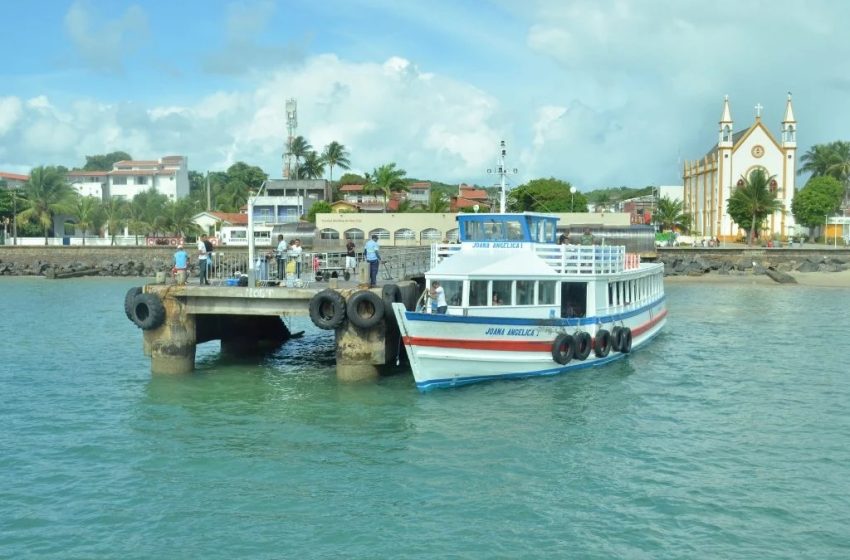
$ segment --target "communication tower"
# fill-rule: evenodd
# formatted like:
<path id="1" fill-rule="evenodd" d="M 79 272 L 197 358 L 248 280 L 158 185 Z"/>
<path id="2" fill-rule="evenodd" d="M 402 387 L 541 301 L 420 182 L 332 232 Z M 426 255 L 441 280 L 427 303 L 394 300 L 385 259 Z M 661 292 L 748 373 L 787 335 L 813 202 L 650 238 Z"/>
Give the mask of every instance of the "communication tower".
<path id="1" fill-rule="evenodd" d="M 288 137 L 286 145 L 286 150 L 283 157 L 284 161 L 283 176 L 286 179 L 290 179 L 293 170 L 294 156 L 292 152 L 292 144 L 295 137 L 295 132 L 297 128 L 297 102 L 293 97 L 286 100 L 285 109 L 286 107 Z"/>

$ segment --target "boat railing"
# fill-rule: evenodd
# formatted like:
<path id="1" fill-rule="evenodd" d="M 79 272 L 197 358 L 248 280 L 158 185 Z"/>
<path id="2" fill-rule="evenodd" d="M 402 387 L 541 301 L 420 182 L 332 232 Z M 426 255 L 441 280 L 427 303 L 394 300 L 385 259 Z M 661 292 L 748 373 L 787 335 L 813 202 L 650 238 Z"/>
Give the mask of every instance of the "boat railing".
<path id="1" fill-rule="evenodd" d="M 640 255 L 633 253 L 627 253 L 625 246 L 584 245 L 565 245 L 542 244 L 533 246 L 535 253 L 556 271 L 563 274 L 614 274 L 640 267 Z M 461 251 L 463 245 L 457 244 L 434 244 L 431 248 L 431 267 L 454 254 Z"/>

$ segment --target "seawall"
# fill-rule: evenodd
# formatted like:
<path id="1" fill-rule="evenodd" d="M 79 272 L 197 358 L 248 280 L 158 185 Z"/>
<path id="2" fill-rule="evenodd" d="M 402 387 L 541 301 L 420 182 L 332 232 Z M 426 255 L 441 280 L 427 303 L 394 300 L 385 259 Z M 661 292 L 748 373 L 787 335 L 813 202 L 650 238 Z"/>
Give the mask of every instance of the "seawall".
<path id="1" fill-rule="evenodd" d="M 68 272 L 95 269 L 100 276 L 134 276 L 153 277 L 156 272 L 171 270 L 173 250 L 169 248 L 138 246 L 88 247 L 78 246 L 0 246 L 0 276 L 46 275 L 47 271 Z M 731 248 L 663 248 L 658 250 L 658 261 L 665 263 L 665 275 L 685 275 L 696 276 L 709 273 L 730 274 L 763 274 L 768 267 L 787 272 L 837 272 L 850 268 L 850 249 L 816 248 L 791 249 Z M 217 248 L 221 254 L 245 254 L 245 248 Z M 193 274 L 197 273 L 193 247 L 188 247 L 188 251 L 192 257 Z"/>

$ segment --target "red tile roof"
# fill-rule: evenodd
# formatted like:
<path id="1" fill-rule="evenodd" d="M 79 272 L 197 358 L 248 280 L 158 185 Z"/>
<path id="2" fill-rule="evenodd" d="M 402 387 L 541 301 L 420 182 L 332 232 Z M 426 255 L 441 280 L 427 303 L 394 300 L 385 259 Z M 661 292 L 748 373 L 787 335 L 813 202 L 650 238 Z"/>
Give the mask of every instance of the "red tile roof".
<path id="1" fill-rule="evenodd" d="M 408 187 L 412 190 L 423 190 L 428 189 L 432 186 L 430 182 L 417 182 L 412 184 Z"/>
<path id="2" fill-rule="evenodd" d="M 452 207 L 456 209 L 459 208 L 471 208 L 478 204 L 479 209 L 484 209 L 489 210 L 489 205 L 485 203 L 482 204 L 479 200 L 472 200 L 460 197 L 454 197 L 452 203 Z"/>
<path id="3" fill-rule="evenodd" d="M 241 213 L 210 212 L 209 213 L 217 218 L 222 221 L 230 222 L 231 224 L 238 225 L 247 225 L 248 221 L 248 215 Z"/>
<path id="4" fill-rule="evenodd" d="M 67 176 L 77 177 L 78 176 L 105 176 L 109 173 L 105 171 L 92 171 L 78 170 L 68 171 Z"/>
<path id="5" fill-rule="evenodd" d="M 0 178 L 9 180 L 24 181 L 24 182 L 28 180 L 29 176 L 25 175 L 17 174 L 12 173 L 0 172 Z"/>
<path id="6" fill-rule="evenodd" d="M 160 162 L 156 160 L 123 160 L 115 163 L 114 162 L 114 166 L 122 166 L 143 165 L 156 165 Z"/>
<path id="7" fill-rule="evenodd" d="M 482 189 L 477 189 L 473 187 L 466 185 L 460 185 L 459 192 L 458 196 L 469 199 L 484 200 L 488 200 L 488 195 L 486 190 Z"/>
<path id="8" fill-rule="evenodd" d="M 359 192 L 364 190 L 364 185 L 351 184 L 343 185 L 339 188 L 340 192 Z"/>

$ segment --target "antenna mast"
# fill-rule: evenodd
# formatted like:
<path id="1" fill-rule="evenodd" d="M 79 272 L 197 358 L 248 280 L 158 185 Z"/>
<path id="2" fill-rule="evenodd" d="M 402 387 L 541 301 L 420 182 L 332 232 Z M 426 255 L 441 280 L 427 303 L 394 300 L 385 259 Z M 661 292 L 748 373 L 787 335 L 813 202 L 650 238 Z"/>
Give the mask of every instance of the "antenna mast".
<path id="1" fill-rule="evenodd" d="M 288 138 L 284 158 L 283 178 L 290 179 L 292 175 L 293 165 L 293 160 L 292 145 L 297 127 L 297 102 L 293 97 L 286 100 L 285 108 L 286 109 Z"/>
<path id="2" fill-rule="evenodd" d="M 496 172 L 500 177 L 500 213 L 505 213 L 506 209 L 506 176 L 509 174 L 518 174 L 518 168 L 508 169 L 505 164 L 506 150 L 506 144 L 504 140 L 500 140 L 500 151 L 498 161 L 498 166 L 495 170 L 491 169 L 486 170 L 488 174 Z"/>

